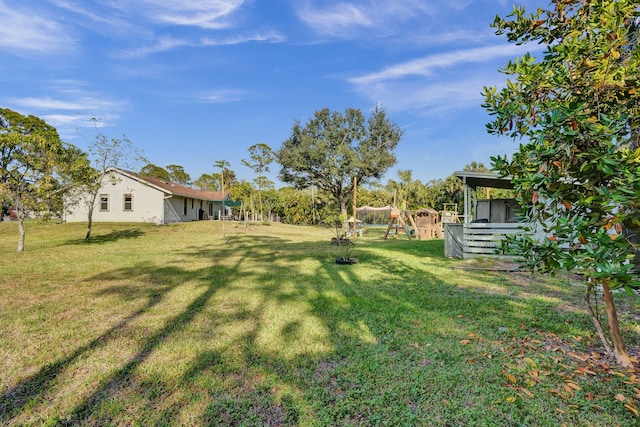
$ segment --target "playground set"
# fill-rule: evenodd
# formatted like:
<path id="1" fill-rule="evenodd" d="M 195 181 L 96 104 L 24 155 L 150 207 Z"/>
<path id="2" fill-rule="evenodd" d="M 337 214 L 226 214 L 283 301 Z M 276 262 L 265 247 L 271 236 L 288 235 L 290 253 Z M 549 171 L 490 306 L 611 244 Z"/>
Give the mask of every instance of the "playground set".
<path id="1" fill-rule="evenodd" d="M 388 225 L 384 237 L 385 241 L 392 232 L 396 236 L 400 233 L 404 233 L 410 241 L 416 237 L 418 240 L 444 238 L 444 223 L 460 223 L 456 204 L 446 204 L 441 212 L 431 208 L 423 208 L 413 212 L 407 209 L 399 209 L 396 207 L 388 206 L 377 208 L 368 206 L 364 206 L 356 209 L 356 212 L 360 215 L 372 214 L 371 213 L 388 215 Z"/>

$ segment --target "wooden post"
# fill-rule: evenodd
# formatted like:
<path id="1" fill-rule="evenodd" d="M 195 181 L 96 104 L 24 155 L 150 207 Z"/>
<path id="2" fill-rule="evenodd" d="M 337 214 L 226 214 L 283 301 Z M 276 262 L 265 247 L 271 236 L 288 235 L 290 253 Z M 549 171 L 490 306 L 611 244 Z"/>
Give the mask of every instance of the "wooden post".
<path id="1" fill-rule="evenodd" d="M 353 227 L 353 238 L 355 241 L 357 234 L 357 220 L 356 216 L 357 210 L 357 203 L 356 199 L 357 193 L 357 177 L 354 177 L 354 183 L 353 204 L 353 220 L 354 218 Z"/>

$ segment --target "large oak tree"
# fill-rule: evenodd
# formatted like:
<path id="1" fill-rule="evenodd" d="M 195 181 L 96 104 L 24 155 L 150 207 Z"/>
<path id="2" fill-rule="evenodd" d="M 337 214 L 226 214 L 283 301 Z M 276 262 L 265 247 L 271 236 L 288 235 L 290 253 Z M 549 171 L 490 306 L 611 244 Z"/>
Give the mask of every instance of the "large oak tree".
<path id="1" fill-rule="evenodd" d="M 58 209 L 65 192 L 70 189 L 79 174 L 79 170 L 88 168 L 88 161 L 85 154 L 74 146 L 62 142 L 55 128 L 39 118 L 31 115 L 25 116 L 9 109 L 0 109 L 0 200 L 9 202 L 16 211 L 19 224 L 19 237 L 17 249 L 20 253 L 25 247 L 25 232 L 24 221 L 28 214 L 49 215 L 53 209 Z"/>
<path id="2" fill-rule="evenodd" d="M 279 176 L 283 182 L 292 184 L 297 188 L 306 188 L 315 186 L 331 195 L 339 206 L 342 214 L 346 216 L 348 203 L 353 193 L 354 178 L 359 183 L 364 183 L 381 178 L 386 171 L 397 162 L 394 151 L 403 133 L 399 127 L 388 119 L 385 110 L 376 106 L 367 119 L 359 109 L 349 108 L 343 113 L 326 108 L 316 111 L 313 117 L 303 127 L 298 120 L 293 126 L 291 136 L 283 143 L 276 156 L 281 168 Z"/>

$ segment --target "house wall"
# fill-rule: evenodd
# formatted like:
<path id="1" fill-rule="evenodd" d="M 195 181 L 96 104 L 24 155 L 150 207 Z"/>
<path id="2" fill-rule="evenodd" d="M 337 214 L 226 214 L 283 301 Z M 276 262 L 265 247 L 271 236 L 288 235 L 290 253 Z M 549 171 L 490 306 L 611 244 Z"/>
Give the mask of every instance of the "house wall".
<path id="1" fill-rule="evenodd" d="M 112 179 L 112 173 L 105 177 L 103 185 L 98 193 L 93 213 L 93 221 L 98 222 L 148 222 L 160 224 L 164 222 L 164 193 L 157 189 L 150 187 L 123 175 L 115 174 L 116 179 Z M 65 222 L 82 222 L 87 220 L 87 208 L 86 203 L 82 202 L 65 215 Z M 132 194 L 132 210 L 124 210 L 125 194 Z M 109 205 L 107 211 L 101 210 L 101 195 L 107 195 Z"/>
<path id="2" fill-rule="evenodd" d="M 165 222 L 168 223 L 181 221 L 179 222 L 195 221 L 199 219 L 200 200 L 181 196 L 172 196 L 166 200 L 171 207 L 165 213 Z M 202 201 L 202 209 L 207 212 L 207 201 Z M 185 215 L 184 206 L 184 202 L 186 198 L 186 202 L 187 209 Z M 176 221 L 175 215 L 176 213 L 179 219 Z"/>
<path id="3" fill-rule="evenodd" d="M 476 204 L 475 217 L 476 220 L 481 219 L 487 219 L 489 223 L 498 223 L 515 222 L 516 220 L 515 216 L 519 207 L 518 202 L 514 199 L 490 199 L 488 200 L 478 200 Z"/>

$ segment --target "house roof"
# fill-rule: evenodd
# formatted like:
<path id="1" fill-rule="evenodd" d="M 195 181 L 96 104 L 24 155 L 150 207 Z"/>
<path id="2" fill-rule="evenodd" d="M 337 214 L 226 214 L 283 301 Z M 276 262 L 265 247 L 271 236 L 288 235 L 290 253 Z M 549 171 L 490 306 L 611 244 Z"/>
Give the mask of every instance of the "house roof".
<path id="1" fill-rule="evenodd" d="M 131 178 L 147 184 L 171 195 L 181 196 L 201 200 L 220 202 L 224 200 L 228 200 L 229 192 L 211 191 L 202 191 L 189 188 L 179 184 L 163 180 L 158 178 L 142 175 L 141 174 L 116 168 L 111 168 L 111 169 Z"/>
<path id="2" fill-rule="evenodd" d="M 511 181 L 512 177 L 501 177 L 500 175 L 490 172 L 462 171 L 457 171 L 453 174 L 461 179 L 463 183 L 467 185 L 475 190 L 478 187 L 508 189 L 513 189 L 514 185 Z"/>

